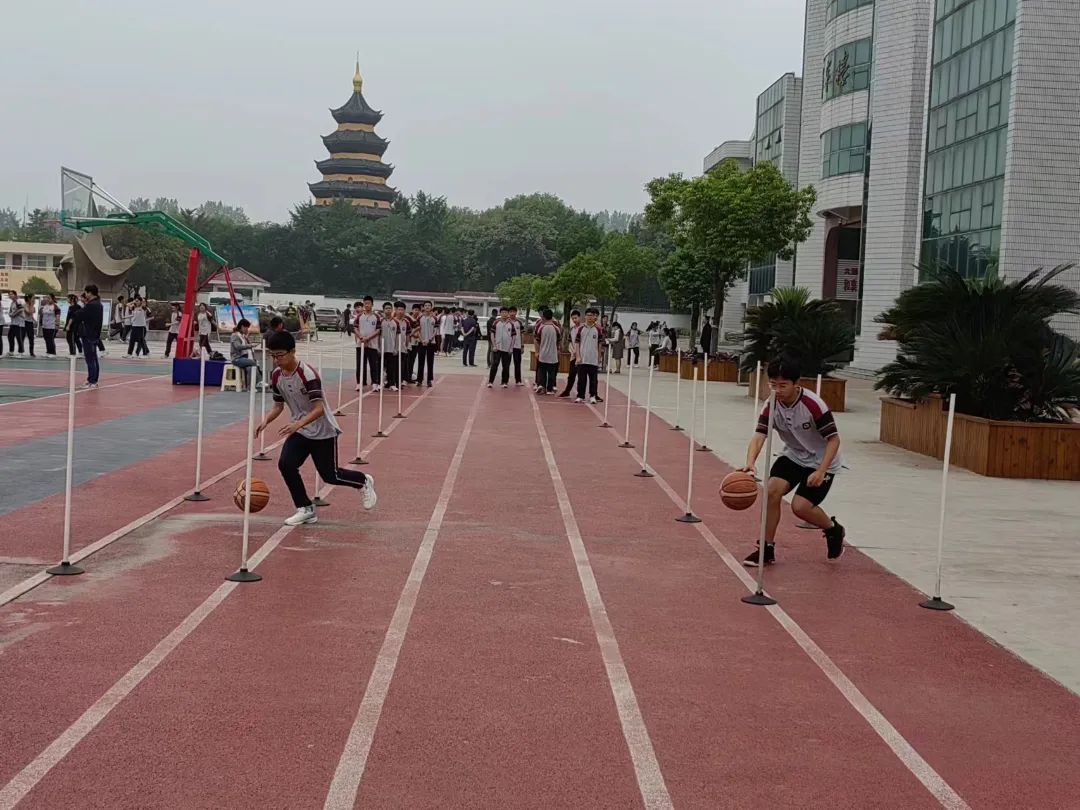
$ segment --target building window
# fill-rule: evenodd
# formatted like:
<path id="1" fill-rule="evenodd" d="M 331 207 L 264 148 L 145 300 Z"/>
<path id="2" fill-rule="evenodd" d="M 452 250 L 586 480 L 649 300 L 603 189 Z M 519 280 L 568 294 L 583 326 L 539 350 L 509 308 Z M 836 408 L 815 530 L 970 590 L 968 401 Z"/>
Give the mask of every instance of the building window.
<path id="1" fill-rule="evenodd" d="M 17 270 L 21 269 L 23 265 L 23 254 L 12 254 L 12 269 Z"/>
<path id="2" fill-rule="evenodd" d="M 776 270 L 776 258 L 775 254 L 760 262 L 750 266 L 748 273 L 748 295 L 762 295 L 767 294 L 775 288 Z"/>
<path id="3" fill-rule="evenodd" d="M 864 173 L 866 165 L 866 149 L 867 124 L 863 122 L 827 130 L 822 136 L 822 179 L 852 173 Z"/>
<path id="4" fill-rule="evenodd" d="M 40 269 L 43 270 L 47 268 L 47 257 L 44 255 L 28 255 L 26 265 L 27 269 L 34 270 Z"/>
<path id="5" fill-rule="evenodd" d="M 983 276 L 996 264 L 999 249 L 1011 89 L 1011 74 L 1016 0 L 937 0 L 935 22 L 925 172 L 922 260 L 928 267 L 942 262 L 969 276 Z"/>
<path id="6" fill-rule="evenodd" d="M 826 23 L 830 22 L 838 16 L 864 6 L 872 5 L 875 0 L 828 0 L 826 8 Z"/>
<path id="7" fill-rule="evenodd" d="M 872 61 L 872 39 L 868 38 L 844 45 L 834 50 L 826 56 L 823 71 L 823 98 L 827 100 L 851 93 L 868 89 L 869 85 Z"/>

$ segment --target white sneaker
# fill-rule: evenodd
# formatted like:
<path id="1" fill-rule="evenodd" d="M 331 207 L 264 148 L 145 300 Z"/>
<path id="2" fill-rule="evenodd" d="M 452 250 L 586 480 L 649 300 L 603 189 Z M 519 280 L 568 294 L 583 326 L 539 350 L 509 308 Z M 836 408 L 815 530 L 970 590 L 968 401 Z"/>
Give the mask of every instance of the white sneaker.
<path id="1" fill-rule="evenodd" d="M 501 387 L 504 389 L 507 389 L 508 387 L 508 385 L 503 383 Z"/>
<path id="2" fill-rule="evenodd" d="M 360 385 L 356 385 L 355 390 L 355 391 L 360 392 L 362 391 L 362 386 Z"/>
<path id="3" fill-rule="evenodd" d="M 487 386 L 488 389 L 492 389 L 493 388 L 493 384 L 492 383 L 488 383 Z"/>
<path id="4" fill-rule="evenodd" d="M 366 480 L 365 485 L 362 491 L 363 501 L 363 505 L 366 510 L 374 508 L 377 503 L 378 497 L 374 487 L 374 479 L 372 475 L 366 474 Z"/>
<path id="5" fill-rule="evenodd" d="M 314 506 L 301 507 L 291 516 L 285 519 L 285 525 L 293 526 L 314 523 L 318 520 Z"/>
<path id="6" fill-rule="evenodd" d="M 590 397 L 589 400 L 589 404 L 594 405 L 598 402 L 597 401 L 595 397 Z"/>
<path id="7" fill-rule="evenodd" d="M 580 397 L 576 397 L 574 401 L 576 404 L 580 404 L 584 403 L 584 399 Z"/>
<path id="8" fill-rule="evenodd" d="M 371 388 L 372 392 L 376 392 L 380 391 L 381 387 L 382 386 L 378 384 L 374 384 Z"/>

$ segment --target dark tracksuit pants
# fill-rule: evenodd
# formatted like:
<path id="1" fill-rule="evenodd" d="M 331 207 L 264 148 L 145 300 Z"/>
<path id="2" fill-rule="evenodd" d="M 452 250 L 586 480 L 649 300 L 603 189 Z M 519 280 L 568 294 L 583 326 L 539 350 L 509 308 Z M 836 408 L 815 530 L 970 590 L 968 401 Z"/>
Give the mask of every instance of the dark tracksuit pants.
<path id="1" fill-rule="evenodd" d="M 556 389 L 558 368 L 558 362 L 550 363 L 545 363 L 537 362 L 538 378 L 537 383 L 541 389 L 549 393 L 554 393 Z"/>
<path id="2" fill-rule="evenodd" d="M 299 508 L 311 505 L 300 470 L 307 459 L 311 457 L 320 477 L 325 483 L 359 489 L 365 487 L 366 477 L 362 472 L 341 468 L 337 460 L 337 438 L 319 439 L 311 439 L 299 433 L 292 433 L 285 441 L 280 452 L 278 467 L 283 479 L 288 487 L 295 506 Z"/>
<path id="3" fill-rule="evenodd" d="M 503 385 L 508 385 L 510 374 L 510 365 L 511 357 L 510 352 L 502 351 L 495 351 L 491 367 L 489 373 L 489 384 L 493 384 L 500 365 L 502 369 L 501 376 L 501 381 Z"/>
<path id="4" fill-rule="evenodd" d="M 578 374 L 577 362 L 571 359 L 569 367 L 569 371 L 566 386 L 561 396 L 569 396 L 574 389 Z"/>
<path id="5" fill-rule="evenodd" d="M 586 395 L 586 387 L 588 384 L 588 396 L 593 397 L 598 397 L 598 366 L 589 364 L 579 364 L 577 367 L 577 394 L 578 398 L 584 398 Z"/>
<path id="6" fill-rule="evenodd" d="M 70 325 L 66 331 L 66 338 L 70 356 L 82 352 L 82 341 L 80 336 L 76 334 L 74 325 Z"/>
<path id="7" fill-rule="evenodd" d="M 418 346 L 418 367 L 415 379 L 418 384 L 425 382 L 425 365 L 426 367 L 426 382 L 431 386 L 433 379 L 433 372 L 436 353 L 438 347 L 434 343 Z"/>
<path id="8" fill-rule="evenodd" d="M 477 345 L 477 338 L 475 337 L 466 337 L 463 346 L 463 351 L 462 362 L 464 366 L 475 366 L 475 357 Z"/>
<path id="9" fill-rule="evenodd" d="M 56 355 L 56 349 L 55 338 L 57 331 L 55 328 L 51 329 L 43 329 L 42 332 L 46 347 L 46 355 Z"/>
<path id="10" fill-rule="evenodd" d="M 369 348 L 363 349 L 356 347 L 356 383 L 366 385 L 369 380 L 376 385 L 380 383 L 380 351 Z M 367 368 L 362 368 L 362 364 L 366 364 Z"/>
<path id="11" fill-rule="evenodd" d="M 519 384 L 522 383 L 522 360 L 523 350 L 515 347 L 512 351 L 512 356 L 514 368 L 515 382 Z"/>
<path id="12" fill-rule="evenodd" d="M 405 358 L 403 376 L 403 381 L 408 382 L 412 382 L 418 378 L 414 375 L 419 351 L 419 347 L 414 345 L 408 349 Z"/>
<path id="13" fill-rule="evenodd" d="M 398 353 L 383 352 L 382 356 L 384 363 L 385 384 L 388 386 L 395 386 L 399 385 L 399 381 L 400 357 Z"/>

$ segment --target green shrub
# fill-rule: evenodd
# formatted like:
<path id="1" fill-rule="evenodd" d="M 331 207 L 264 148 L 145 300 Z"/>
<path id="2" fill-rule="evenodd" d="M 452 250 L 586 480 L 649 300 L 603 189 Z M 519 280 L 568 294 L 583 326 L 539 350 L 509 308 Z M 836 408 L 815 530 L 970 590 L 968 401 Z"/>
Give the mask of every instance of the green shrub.
<path id="1" fill-rule="evenodd" d="M 776 288 L 771 293 L 773 301 L 747 310 L 744 337 L 748 348 L 743 354 L 742 366 L 745 371 L 753 370 L 759 361 L 764 364 L 783 355 L 797 360 L 804 376 L 813 377 L 819 374 L 826 376 L 840 366 L 836 359 L 853 351 L 855 337 L 854 330 L 840 306 L 832 300 L 811 300 L 809 290 L 802 288 Z"/>

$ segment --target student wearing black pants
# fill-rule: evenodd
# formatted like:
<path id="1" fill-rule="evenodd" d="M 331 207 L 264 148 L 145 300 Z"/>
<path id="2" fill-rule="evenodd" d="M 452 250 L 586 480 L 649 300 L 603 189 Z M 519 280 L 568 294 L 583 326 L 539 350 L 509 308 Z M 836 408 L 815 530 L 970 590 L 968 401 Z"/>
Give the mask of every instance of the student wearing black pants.
<path id="1" fill-rule="evenodd" d="M 569 346 L 571 354 L 568 377 L 565 388 L 559 396 L 562 398 L 568 398 L 574 389 L 577 378 L 577 359 L 575 343 L 577 333 L 581 326 L 581 315 L 579 310 L 572 310 L 570 320 L 571 324 L 569 332 Z"/>
<path id="2" fill-rule="evenodd" d="M 493 359 L 489 374 L 489 387 L 493 386 L 500 364 L 502 368 L 501 375 L 501 383 L 503 387 L 507 387 L 509 382 L 510 372 L 511 354 L 507 351 L 496 350 L 493 355 Z"/>
<path id="3" fill-rule="evenodd" d="M 492 333 L 493 360 L 489 374 L 488 388 L 493 387 L 497 371 L 501 364 L 502 370 L 501 381 L 502 387 L 506 388 L 509 382 L 510 362 L 515 330 L 514 323 L 510 318 L 508 308 L 502 307 L 499 312 L 499 317 L 494 326 Z"/>
<path id="4" fill-rule="evenodd" d="M 583 400 L 586 395 L 586 387 L 588 387 L 588 394 L 591 399 L 595 400 L 598 395 L 598 366 L 591 364 L 582 364 L 578 366 L 577 383 L 577 396 L 579 400 Z"/>
<path id="5" fill-rule="evenodd" d="M 589 403 L 598 402 L 598 372 L 602 357 L 604 334 L 602 328 L 597 324 L 598 310 L 589 307 L 586 311 L 586 323 L 578 329 L 573 339 L 578 362 L 577 369 L 577 402 L 585 402 L 586 388 L 588 386 Z"/>

